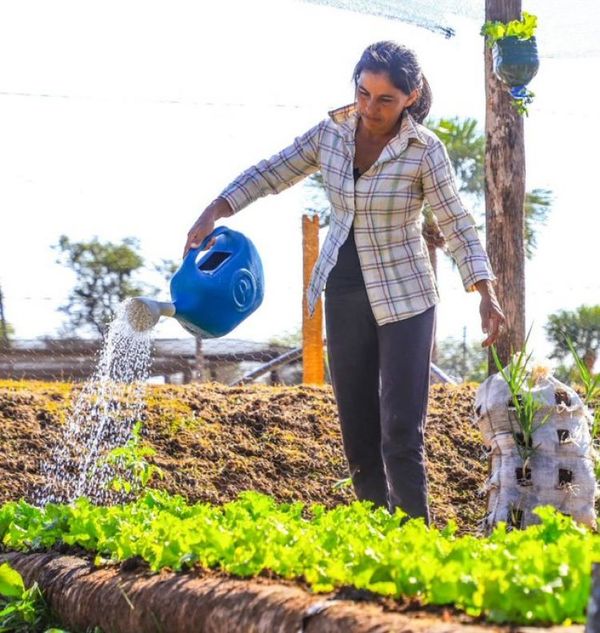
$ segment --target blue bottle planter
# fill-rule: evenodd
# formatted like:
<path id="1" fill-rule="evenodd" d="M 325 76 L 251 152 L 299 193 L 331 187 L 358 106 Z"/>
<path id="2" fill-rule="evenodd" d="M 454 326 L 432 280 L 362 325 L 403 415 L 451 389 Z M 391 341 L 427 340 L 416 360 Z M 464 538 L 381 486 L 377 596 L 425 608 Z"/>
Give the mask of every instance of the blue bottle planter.
<path id="1" fill-rule="evenodd" d="M 535 36 L 525 40 L 510 36 L 496 41 L 492 47 L 493 69 L 499 79 L 512 88 L 518 88 L 527 85 L 536 74 L 539 67 L 539 58 Z"/>

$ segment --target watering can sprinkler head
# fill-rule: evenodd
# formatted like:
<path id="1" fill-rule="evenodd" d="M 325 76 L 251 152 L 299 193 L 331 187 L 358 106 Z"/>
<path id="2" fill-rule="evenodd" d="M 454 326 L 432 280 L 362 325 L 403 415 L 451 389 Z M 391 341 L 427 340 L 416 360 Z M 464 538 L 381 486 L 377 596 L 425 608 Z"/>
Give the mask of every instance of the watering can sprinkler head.
<path id="1" fill-rule="evenodd" d="M 162 302 L 146 297 L 137 297 L 130 299 L 126 307 L 126 314 L 129 324 L 134 330 L 139 332 L 149 330 L 157 324 L 161 316 L 166 316 L 173 317 L 175 314 L 175 305 L 170 302 Z"/>

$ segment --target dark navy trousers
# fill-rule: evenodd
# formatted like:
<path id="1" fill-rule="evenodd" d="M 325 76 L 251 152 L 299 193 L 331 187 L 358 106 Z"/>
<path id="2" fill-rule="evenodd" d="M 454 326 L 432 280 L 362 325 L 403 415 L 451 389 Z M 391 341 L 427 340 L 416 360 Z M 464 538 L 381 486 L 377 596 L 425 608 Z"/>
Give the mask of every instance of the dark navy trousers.
<path id="1" fill-rule="evenodd" d="M 424 453 L 424 432 L 426 419 L 435 315 L 435 305 L 416 316 L 381 326 L 376 322 L 364 288 L 343 293 L 326 293 L 325 309 L 329 366 L 333 389 L 338 408 L 344 448 L 355 492 L 359 500 L 369 500 L 392 511 L 399 506 L 412 517 L 424 517 L 428 525 L 430 520 L 427 496 L 428 492 Z"/>

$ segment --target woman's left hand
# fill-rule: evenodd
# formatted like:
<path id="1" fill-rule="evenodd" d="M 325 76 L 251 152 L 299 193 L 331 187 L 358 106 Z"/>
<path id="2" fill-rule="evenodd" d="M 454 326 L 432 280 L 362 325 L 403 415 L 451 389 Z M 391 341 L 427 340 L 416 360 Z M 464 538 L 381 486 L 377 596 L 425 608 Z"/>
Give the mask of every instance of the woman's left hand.
<path id="1" fill-rule="evenodd" d="M 488 292 L 482 293 L 480 305 L 480 312 L 482 329 L 488 336 L 482 343 L 482 347 L 490 347 L 497 339 L 501 329 L 505 325 L 506 319 L 494 292 Z"/>
<path id="2" fill-rule="evenodd" d="M 437 223 L 425 223 L 422 233 L 428 247 L 433 248 L 444 248 L 446 245 L 446 241 Z"/>

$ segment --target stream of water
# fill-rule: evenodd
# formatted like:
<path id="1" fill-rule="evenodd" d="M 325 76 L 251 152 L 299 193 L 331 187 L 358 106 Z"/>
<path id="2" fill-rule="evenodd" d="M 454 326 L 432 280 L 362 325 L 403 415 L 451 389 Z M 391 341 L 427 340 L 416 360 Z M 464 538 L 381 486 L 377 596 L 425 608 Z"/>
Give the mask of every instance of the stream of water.
<path id="1" fill-rule="evenodd" d="M 149 376 L 151 361 L 152 341 L 149 330 L 140 332 L 131 328 L 126 316 L 128 300 L 120 305 L 110 326 L 99 356 L 96 370 L 92 378 L 85 383 L 75 398 L 72 412 L 65 426 L 60 443 L 54 449 L 50 459 L 42 464 L 41 472 L 47 483 L 34 495 L 34 501 L 41 506 L 49 502 L 68 503 L 83 495 L 97 503 L 106 504 L 117 503 L 123 500 L 123 493 L 117 493 L 109 486 L 116 473 L 114 467 L 104 461 L 112 449 L 123 446 L 130 437 L 135 422 L 143 419 L 145 382 Z"/>

